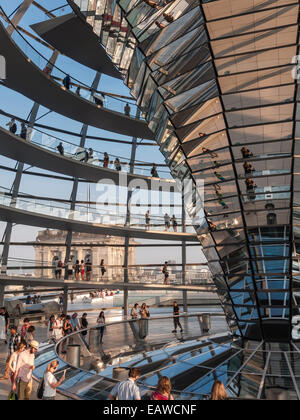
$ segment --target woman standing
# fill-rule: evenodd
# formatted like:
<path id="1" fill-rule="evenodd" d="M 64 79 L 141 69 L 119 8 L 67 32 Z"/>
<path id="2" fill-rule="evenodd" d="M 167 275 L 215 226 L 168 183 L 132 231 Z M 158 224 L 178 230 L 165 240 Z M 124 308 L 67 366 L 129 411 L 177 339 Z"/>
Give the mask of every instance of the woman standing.
<path id="1" fill-rule="evenodd" d="M 26 349 L 26 345 L 25 342 L 21 341 L 23 342 L 18 343 L 17 348 L 18 349 L 14 352 L 12 354 L 9 361 L 10 376 L 11 384 L 13 385 L 15 381 L 15 377 L 17 362 L 20 354 Z"/>
<path id="2" fill-rule="evenodd" d="M 79 281 L 80 277 L 80 265 L 79 260 L 76 260 L 75 267 L 74 265 L 75 271 L 75 275 L 76 281 Z"/>
<path id="3" fill-rule="evenodd" d="M 62 383 L 65 379 L 65 370 L 60 380 L 58 382 L 56 379 L 54 375 L 59 365 L 59 363 L 57 360 L 53 360 L 47 367 L 46 371 L 44 375 L 44 383 L 43 400 L 55 400 L 56 394 L 56 388 L 58 388 Z"/>
<path id="4" fill-rule="evenodd" d="M 223 382 L 216 380 L 213 385 L 211 392 L 211 400 L 227 400 L 228 398 Z"/>
<path id="5" fill-rule="evenodd" d="M 99 331 L 100 329 L 100 344 L 104 343 L 103 342 L 103 338 L 105 327 L 105 316 L 104 311 L 101 311 L 97 319 L 97 322 L 100 326 Z"/>
<path id="6" fill-rule="evenodd" d="M 108 168 L 109 162 L 109 157 L 106 151 L 104 154 L 104 161 L 103 166 L 104 168 Z"/>
<path id="7" fill-rule="evenodd" d="M 54 327 L 56 322 L 55 320 L 55 316 L 53 315 L 51 315 L 48 322 L 47 329 L 47 338 L 49 342 L 50 343 L 54 343 L 56 341 L 55 338 L 54 331 Z"/>
<path id="8" fill-rule="evenodd" d="M 171 383 L 169 378 L 165 376 L 164 376 L 159 379 L 159 380 L 156 391 L 152 393 L 150 399 L 153 400 L 174 400 L 174 398 L 171 393 Z"/>
<path id="9" fill-rule="evenodd" d="M 148 318 L 150 317 L 150 313 L 145 303 L 143 303 L 140 310 L 140 314 L 141 318 L 140 323 L 140 338 L 145 339 L 148 334 Z"/>
<path id="10" fill-rule="evenodd" d="M 81 280 L 84 281 L 85 267 L 84 260 L 81 260 L 80 267 Z"/>
<path id="11" fill-rule="evenodd" d="M 25 340 L 27 344 L 27 348 L 29 348 L 31 343 L 34 339 L 35 335 L 35 327 L 31 325 L 27 330 L 25 338 Z"/>
<path id="12" fill-rule="evenodd" d="M 100 263 L 101 278 L 101 280 L 106 272 L 106 268 L 104 263 L 104 259 L 102 259 Z"/>

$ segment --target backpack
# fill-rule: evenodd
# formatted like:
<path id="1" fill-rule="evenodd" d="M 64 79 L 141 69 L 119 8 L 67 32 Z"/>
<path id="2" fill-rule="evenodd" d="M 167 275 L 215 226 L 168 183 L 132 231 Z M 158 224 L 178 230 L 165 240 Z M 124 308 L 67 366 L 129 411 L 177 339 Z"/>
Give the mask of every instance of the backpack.
<path id="1" fill-rule="evenodd" d="M 43 397 L 45 385 L 44 375 L 40 382 L 37 390 L 37 397 L 38 399 L 42 399 Z"/>
<path id="2" fill-rule="evenodd" d="M 16 133 L 17 129 L 17 125 L 14 123 L 11 127 L 11 131 L 14 135 Z"/>

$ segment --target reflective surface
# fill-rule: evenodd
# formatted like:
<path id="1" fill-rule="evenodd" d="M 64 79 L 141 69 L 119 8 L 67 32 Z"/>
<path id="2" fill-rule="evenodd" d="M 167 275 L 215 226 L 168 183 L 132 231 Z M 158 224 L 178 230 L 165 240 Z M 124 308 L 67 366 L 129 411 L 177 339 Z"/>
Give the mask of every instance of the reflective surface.
<path id="1" fill-rule="evenodd" d="M 225 0 L 200 2 L 177 0 L 170 2 L 91 0 L 69 0 L 69 4 L 76 3 L 116 64 L 124 74 L 124 78 L 153 132 L 174 178 L 192 180 L 193 187 L 189 194 L 191 203 L 187 209 L 202 243 L 224 308 L 233 333 L 255 340 L 288 341 L 292 336 L 292 317 L 299 314 L 298 290 L 299 268 L 295 265 L 293 278 L 292 255 L 298 257 L 299 227 L 299 202 L 298 198 L 299 164 L 298 86 L 292 58 L 297 54 L 299 0 L 267 2 L 263 0 Z M 205 211 L 200 200 L 201 180 L 205 181 Z"/>

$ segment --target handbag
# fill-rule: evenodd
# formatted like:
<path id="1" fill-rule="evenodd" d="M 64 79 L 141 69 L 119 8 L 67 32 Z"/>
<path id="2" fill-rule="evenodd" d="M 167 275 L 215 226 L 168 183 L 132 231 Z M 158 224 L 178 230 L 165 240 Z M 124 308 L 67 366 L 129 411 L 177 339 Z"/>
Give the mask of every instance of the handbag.
<path id="1" fill-rule="evenodd" d="M 44 377 L 43 377 L 39 384 L 37 391 L 37 398 L 41 400 L 42 399 L 43 399 L 44 390 L 45 384 Z"/>
<path id="2" fill-rule="evenodd" d="M 11 391 L 8 396 L 8 400 L 18 400 L 17 394 L 15 392 Z"/>

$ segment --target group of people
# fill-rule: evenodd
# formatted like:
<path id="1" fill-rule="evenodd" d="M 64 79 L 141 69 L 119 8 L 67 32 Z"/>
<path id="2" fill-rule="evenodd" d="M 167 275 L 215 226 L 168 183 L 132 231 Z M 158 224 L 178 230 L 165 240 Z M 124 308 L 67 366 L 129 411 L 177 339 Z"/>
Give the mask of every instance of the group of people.
<path id="1" fill-rule="evenodd" d="M 25 302 L 27 305 L 32 304 L 40 304 L 41 302 L 41 296 L 39 295 L 33 295 L 35 296 L 28 295 Z"/>
<path id="2" fill-rule="evenodd" d="M 70 280 L 73 279 L 74 273 L 76 281 L 84 280 L 89 281 L 91 280 L 93 266 L 90 259 L 80 261 L 77 259 L 75 264 L 71 258 L 64 264 L 60 258 L 56 258 L 54 262 L 54 273 L 57 280 L 61 280 L 63 268 L 65 271 L 65 277 Z M 100 270 L 100 274 L 101 280 L 105 274 L 107 270 L 103 259 L 102 259 L 99 266 Z"/>
<path id="3" fill-rule="evenodd" d="M 15 118 L 12 118 L 6 125 L 11 133 L 15 135 L 18 129 L 17 124 Z M 27 138 L 27 127 L 25 123 L 23 122 L 21 122 L 21 127 L 19 136 L 22 138 L 26 140 Z"/>
<path id="4" fill-rule="evenodd" d="M 141 370 L 138 368 L 131 368 L 129 371 L 128 379 L 124 381 L 119 382 L 110 392 L 108 396 L 109 400 L 141 400 L 141 393 L 137 383 L 138 380 L 141 375 Z M 159 378 L 156 388 L 150 395 L 148 398 L 151 400 L 174 400 L 174 397 L 171 392 L 172 386 L 170 379 L 166 376 L 163 376 Z M 210 400 L 227 400 L 228 398 L 226 390 L 224 385 L 220 380 L 215 380 L 211 390 Z"/>
<path id="5" fill-rule="evenodd" d="M 177 232 L 178 224 L 176 216 L 174 215 L 171 217 L 166 213 L 164 216 L 165 231 L 169 231 L 171 224 L 174 232 Z M 150 212 L 148 209 L 145 215 L 145 230 L 150 230 L 150 220 L 151 222 Z"/>

